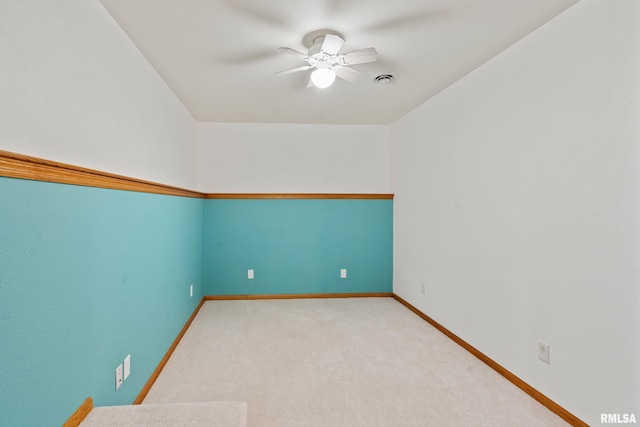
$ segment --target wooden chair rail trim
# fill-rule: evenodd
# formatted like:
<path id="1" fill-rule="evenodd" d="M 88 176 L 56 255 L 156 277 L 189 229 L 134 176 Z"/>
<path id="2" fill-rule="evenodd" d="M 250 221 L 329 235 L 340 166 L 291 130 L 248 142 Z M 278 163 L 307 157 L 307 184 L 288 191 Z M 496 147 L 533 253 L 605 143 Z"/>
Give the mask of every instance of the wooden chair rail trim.
<path id="1" fill-rule="evenodd" d="M 78 427 L 86 417 L 90 413 L 93 408 L 93 401 L 91 397 L 88 397 L 78 409 L 71 416 L 61 427 Z"/>
<path id="2" fill-rule="evenodd" d="M 203 297 L 200 302 L 177 336 L 156 368 L 149 379 L 136 398 L 133 403 L 135 405 L 141 404 L 155 382 L 186 332 L 198 313 L 205 301 Z"/>
<path id="3" fill-rule="evenodd" d="M 371 292 L 369 293 L 335 293 L 313 294 L 268 294 L 246 295 L 211 295 L 203 297 L 207 300 L 262 300 L 285 299 L 306 299 L 329 298 L 358 298 L 381 297 L 392 297 L 392 292 Z"/>
<path id="4" fill-rule="evenodd" d="M 573 426 L 580 427 L 589 427 L 587 424 L 543 394 L 531 386 L 502 366 L 459 337 L 439 323 L 425 314 L 402 298 L 394 293 L 392 297 L 438 330 L 457 344 L 469 352 L 526 393 L 560 417 Z"/>
<path id="5" fill-rule="evenodd" d="M 34 157 L 0 150 L 0 176 L 56 183 L 131 191 L 197 198 L 203 198 L 204 194 L 175 187 L 123 176 Z"/>
<path id="6" fill-rule="evenodd" d="M 129 177 L 109 173 L 21 154 L 0 150 L 0 176 L 14 178 L 101 188 L 197 198 L 216 199 L 394 199 L 394 194 L 327 193 L 203 193 Z"/>
<path id="7" fill-rule="evenodd" d="M 205 195 L 205 199 L 374 199 L 387 200 L 395 198 L 393 194 L 340 193 L 210 193 Z"/>

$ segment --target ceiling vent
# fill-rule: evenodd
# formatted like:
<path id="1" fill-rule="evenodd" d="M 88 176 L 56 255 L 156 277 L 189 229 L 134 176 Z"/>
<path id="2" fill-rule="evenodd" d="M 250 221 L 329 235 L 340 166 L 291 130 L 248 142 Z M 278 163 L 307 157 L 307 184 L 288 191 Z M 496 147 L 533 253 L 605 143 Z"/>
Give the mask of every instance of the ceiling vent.
<path id="1" fill-rule="evenodd" d="M 380 84 L 391 84 L 396 82 L 397 77 L 391 74 L 380 74 L 382 75 L 375 76 L 373 80 L 375 83 Z"/>

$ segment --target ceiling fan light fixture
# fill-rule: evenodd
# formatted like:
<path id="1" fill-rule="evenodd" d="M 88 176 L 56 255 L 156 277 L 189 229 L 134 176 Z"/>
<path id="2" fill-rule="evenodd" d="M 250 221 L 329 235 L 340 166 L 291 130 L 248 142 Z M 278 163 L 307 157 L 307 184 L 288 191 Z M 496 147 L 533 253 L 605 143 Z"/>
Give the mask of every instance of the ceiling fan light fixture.
<path id="1" fill-rule="evenodd" d="M 306 62 L 307 65 L 275 73 L 279 74 L 285 74 L 313 69 L 307 87 L 327 88 L 332 85 L 336 77 L 349 82 L 355 81 L 361 73 L 349 66 L 354 65 L 376 62 L 378 54 L 374 47 L 344 53 L 340 52 L 345 42 L 344 38 L 332 30 L 319 30 L 304 36 L 304 45 L 308 48 L 308 52 L 304 53 L 288 47 L 279 47 L 280 51 L 296 57 Z"/>
<path id="2" fill-rule="evenodd" d="M 336 76 L 335 71 L 330 68 L 318 68 L 312 72 L 311 76 L 311 80 L 315 87 L 323 89 L 328 87 L 332 85 L 335 80 Z"/>

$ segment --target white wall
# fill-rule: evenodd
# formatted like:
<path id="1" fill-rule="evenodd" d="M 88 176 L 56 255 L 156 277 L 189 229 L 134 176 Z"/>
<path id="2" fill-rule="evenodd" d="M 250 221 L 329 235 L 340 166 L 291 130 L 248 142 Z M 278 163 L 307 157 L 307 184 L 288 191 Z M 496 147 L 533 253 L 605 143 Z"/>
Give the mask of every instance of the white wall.
<path id="1" fill-rule="evenodd" d="M 389 193 L 389 126 L 312 125 L 306 124 L 209 123 L 200 123 L 198 137 L 198 191 L 210 193 L 290 193 Z"/>
<path id="2" fill-rule="evenodd" d="M 0 3 L 0 149 L 188 188 L 195 187 L 194 157 L 196 122 L 134 45 L 97 0 L 5 0 Z"/>
<path id="3" fill-rule="evenodd" d="M 640 418 L 640 86 L 640 3 L 635 0 L 584 0 L 391 126 L 392 190 L 395 194 L 394 291 L 587 423 L 600 424 L 600 413 L 633 413 Z M 537 359 L 537 341 L 550 343 L 551 365 Z M 426 284 L 426 295 L 421 295 L 420 284 Z"/>

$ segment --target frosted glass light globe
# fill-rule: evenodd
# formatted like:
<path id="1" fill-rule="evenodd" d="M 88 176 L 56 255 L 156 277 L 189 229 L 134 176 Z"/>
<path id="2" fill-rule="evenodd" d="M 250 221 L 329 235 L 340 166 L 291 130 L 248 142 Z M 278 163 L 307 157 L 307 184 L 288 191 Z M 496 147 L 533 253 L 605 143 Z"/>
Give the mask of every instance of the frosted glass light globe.
<path id="1" fill-rule="evenodd" d="M 319 68 L 312 72 L 311 76 L 311 80 L 314 85 L 319 88 L 326 88 L 332 85 L 336 77 L 336 75 L 334 71 L 328 68 Z"/>

